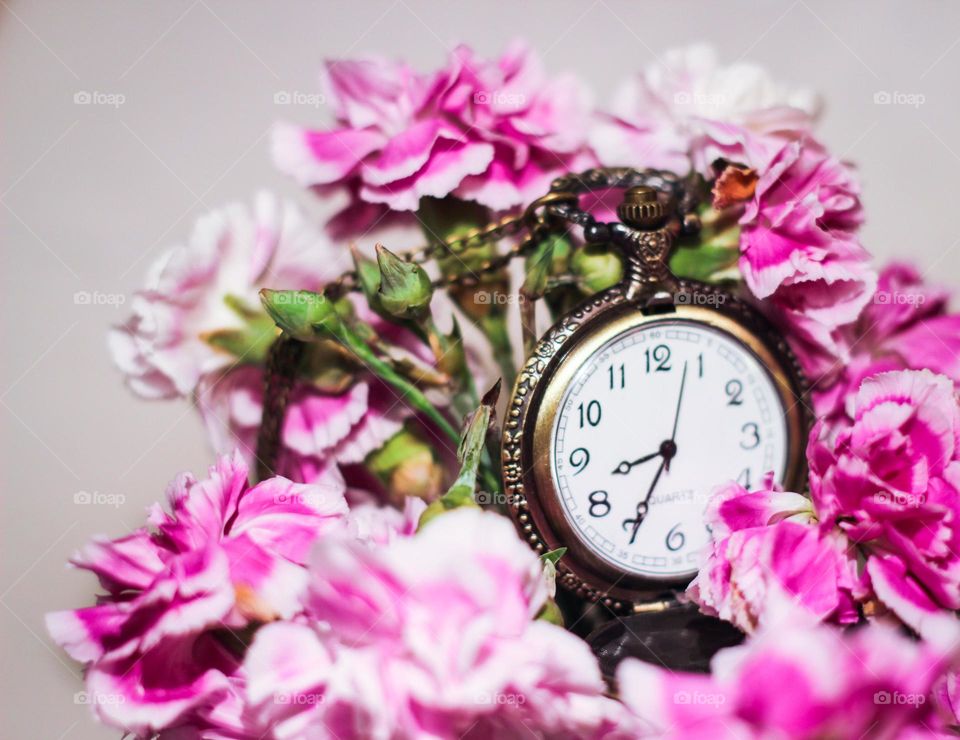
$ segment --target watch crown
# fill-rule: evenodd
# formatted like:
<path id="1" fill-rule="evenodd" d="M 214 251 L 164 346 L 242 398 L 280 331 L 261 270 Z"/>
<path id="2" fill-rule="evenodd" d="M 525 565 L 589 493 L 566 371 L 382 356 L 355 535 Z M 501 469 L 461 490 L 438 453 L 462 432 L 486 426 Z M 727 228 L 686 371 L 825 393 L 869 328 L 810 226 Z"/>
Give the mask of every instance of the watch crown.
<path id="1" fill-rule="evenodd" d="M 653 188 L 646 186 L 639 186 L 625 190 L 623 202 L 617 208 L 617 215 L 623 223 L 638 228 L 647 229 L 659 226 L 666 216 L 666 210 L 664 206 L 658 199 L 657 191 Z"/>

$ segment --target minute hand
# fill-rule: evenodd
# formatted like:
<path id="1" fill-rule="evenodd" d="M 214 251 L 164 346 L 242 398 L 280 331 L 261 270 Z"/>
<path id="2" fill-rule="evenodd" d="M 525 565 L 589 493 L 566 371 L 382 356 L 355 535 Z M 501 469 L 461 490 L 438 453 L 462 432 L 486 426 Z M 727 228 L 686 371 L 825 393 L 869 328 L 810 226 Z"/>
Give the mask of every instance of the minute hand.
<path id="1" fill-rule="evenodd" d="M 668 463 L 669 457 L 664 457 L 661 462 L 646 494 L 638 503 L 636 509 L 636 518 L 624 520 L 623 525 L 623 529 L 631 528 L 631 536 L 628 544 L 634 544 L 639 528 L 645 518 L 648 508 L 648 501 L 653 492 L 664 469 Z"/>
<path id="2" fill-rule="evenodd" d="M 687 373 L 687 362 L 685 361 L 683 366 L 681 382 L 675 413 L 675 418 L 670 439 L 675 455 L 676 445 L 676 437 L 680 415 L 682 401 L 684 396 L 685 384 Z M 671 455 L 665 458 L 666 467 L 669 472 L 670 461 L 674 455 Z"/>

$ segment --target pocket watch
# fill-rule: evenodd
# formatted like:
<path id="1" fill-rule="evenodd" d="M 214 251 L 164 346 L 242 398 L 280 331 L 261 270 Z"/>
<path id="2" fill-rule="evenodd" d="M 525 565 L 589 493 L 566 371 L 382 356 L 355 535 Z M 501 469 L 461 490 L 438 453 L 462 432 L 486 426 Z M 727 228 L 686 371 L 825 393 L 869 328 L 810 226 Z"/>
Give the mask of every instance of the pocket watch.
<path id="1" fill-rule="evenodd" d="M 506 413 L 502 442 L 503 475 L 508 507 L 521 533 L 538 552 L 567 548 L 558 565 L 558 583 L 575 594 L 618 613 L 650 611 L 674 590 L 684 588 L 694 576 L 711 535 L 704 521 L 704 507 L 714 486 L 733 479 L 750 489 L 769 475 L 788 490 L 802 490 L 805 478 L 803 447 L 809 425 L 806 382 L 795 357 L 782 337 L 754 307 L 720 287 L 674 277 L 667 263 L 675 238 L 696 223 L 695 202 L 680 178 L 653 170 L 600 169 L 555 180 L 545 212 L 556 224 L 581 226 L 586 243 L 613 244 L 622 252 L 625 273 L 619 284 L 591 297 L 557 321 L 538 342 L 518 375 Z M 600 191 L 623 191 L 615 222 L 601 223 L 578 205 L 582 195 Z"/>

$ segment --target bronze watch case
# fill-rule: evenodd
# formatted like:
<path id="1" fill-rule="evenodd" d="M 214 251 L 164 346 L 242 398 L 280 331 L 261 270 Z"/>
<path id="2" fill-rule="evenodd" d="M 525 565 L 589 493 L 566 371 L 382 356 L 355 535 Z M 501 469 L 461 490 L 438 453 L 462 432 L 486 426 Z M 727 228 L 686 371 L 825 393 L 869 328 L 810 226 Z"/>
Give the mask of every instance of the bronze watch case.
<path id="1" fill-rule="evenodd" d="M 623 282 L 588 299 L 558 321 L 538 342 L 519 373 L 506 413 L 502 439 L 503 476 L 508 509 L 524 539 L 540 554 L 562 547 L 568 550 L 558 564 L 557 583 L 583 599 L 598 603 L 615 612 L 643 611 L 647 602 L 672 589 L 684 587 L 691 580 L 666 580 L 628 574 L 595 555 L 579 538 L 561 508 L 559 492 L 552 475 L 549 453 L 551 431 L 564 392 L 575 372 L 596 349 L 629 328 L 665 320 L 698 322 L 729 334 L 751 351 L 768 371 L 779 390 L 787 416 L 788 450 L 783 486 L 788 490 L 803 491 L 806 479 L 804 446 L 810 422 L 809 388 L 796 358 L 781 334 L 753 307 L 726 291 L 704 283 L 672 279 L 666 287 L 660 282 L 656 304 L 648 300 L 649 292 L 637 291 L 635 282 L 626 277 Z M 681 294 L 703 296 L 709 306 L 684 304 Z"/>

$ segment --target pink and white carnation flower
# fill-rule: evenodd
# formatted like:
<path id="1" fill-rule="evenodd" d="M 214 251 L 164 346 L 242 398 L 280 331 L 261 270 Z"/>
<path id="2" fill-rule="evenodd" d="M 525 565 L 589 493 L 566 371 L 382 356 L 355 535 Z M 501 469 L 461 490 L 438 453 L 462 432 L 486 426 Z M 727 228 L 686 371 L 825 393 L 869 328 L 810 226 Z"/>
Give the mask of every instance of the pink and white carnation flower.
<path id="1" fill-rule="evenodd" d="M 723 122 L 739 127 L 752 134 L 773 134 L 793 135 L 811 130 L 820 108 L 818 98 L 810 91 L 789 88 L 777 82 L 761 67 L 744 61 L 721 67 L 714 49 L 704 45 L 695 45 L 669 51 L 618 89 L 609 111 L 599 115 L 590 135 L 590 142 L 600 162 L 608 166 L 656 167 L 686 175 L 693 165 L 706 159 L 700 151 L 709 140 L 713 122 Z"/>
<path id="2" fill-rule="evenodd" d="M 705 560 L 687 592 L 704 613 L 729 621 L 745 632 L 750 633 L 767 623 L 771 593 L 784 593 L 792 598 L 795 606 L 821 619 L 844 624 L 856 622 L 859 618 L 855 600 L 858 584 L 855 559 L 842 535 L 822 530 L 817 524 L 811 501 L 800 494 L 771 489 L 772 481 L 768 479 L 761 490 L 749 491 L 733 482 L 717 488 L 705 512 L 705 522 L 711 530 L 712 542 Z"/>
<path id="3" fill-rule="evenodd" d="M 267 192 L 259 192 L 251 209 L 238 201 L 199 218 L 188 241 L 165 252 L 151 265 L 145 287 L 134 295 L 131 318 L 110 332 L 109 345 L 113 359 L 134 392 L 145 398 L 191 397 L 203 378 L 239 362 L 237 358 L 206 341 L 213 332 L 246 328 L 242 310 L 260 311 L 257 293 L 262 287 L 317 290 L 350 266 L 349 256 L 333 246 L 307 219 L 298 207 Z"/>
<path id="4" fill-rule="evenodd" d="M 236 203 L 200 218 L 188 243 L 166 253 L 153 265 L 146 288 L 135 295 L 132 317 L 111 332 L 110 345 L 115 362 L 125 374 L 127 383 L 139 395 L 149 398 L 190 397 L 198 405 L 216 452 L 225 453 L 238 448 L 252 464 L 262 412 L 264 377 L 262 358 L 252 351 L 238 356 L 221 348 L 210 338 L 230 332 L 246 333 L 250 345 L 270 342 L 278 332 L 260 307 L 258 292 L 262 287 L 318 290 L 351 266 L 347 251 L 335 247 L 292 203 L 282 203 L 268 193 L 259 193 L 252 210 Z M 282 434 L 277 471 L 293 480 L 343 485 L 337 463 L 345 465 L 360 462 L 399 430 L 409 411 L 385 384 L 361 372 L 343 388 L 325 390 L 303 381 L 293 388 Z M 407 331 L 378 319 L 357 300 L 356 308 L 383 336 L 416 361 L 432 361 L 424 349 L 418 349 Z"/>
<path id="5" fill-rule="evenodd" d="M 716 205 L 723 208 L 741 202 L 744 208 L 740 220 L 740 271 L 753 296 L 764 301 L 763 307 L 788 331 L 787 336 L 807 371 L 814 378 L 837 372 L 850 357 L 843 328 L 855 322 L 876 289 L 876 275 L 870 264 L 870 256 L 857 239 L 856 232 L 863 220 L 858 184 L 847 166 L 834 158 L 812 138 L 779 142 L 771 151 L 770 139 L 757 143 L 748 135 L 744 146 L 738 144 L 726 153 L 734 163 L 721 174 L 714 191 Z M 733 178 L 736 182 L 728 188 L 725 178 Z"/>
<path id="6" fill-rule="evenodd" d="M 723 650 L 712 659 L 710 676 L 674 672 L 630 658 L 618 668 L 617 678 L 621 699 L 651 735 L 664 738 L 767 737 L 816 738 L 864 738 L 947 737 L 950 720 L 938 708 L 936 691 L 946 669 L 956 665 L 956 649 L 947 652 L 910 640 L 889 626 L 877 625 L 846 632 L 827 625 L 814 625 L 786 599 L 778 611 L 793 611 L 792 616 L 780 616 L 740 646 Z"/>
<path id="7" fill-rule="evenodd" d="M 621 713 L 619 705 L 603 695 L 604 687 L 595 659 L 586 644 L 560 627 L 533 619 L 545 604 L 546 588 L 541 563 L 504 517 L 470 508 L 441 514 L 414 537 L 397 539 L 384 548 L 373 549 L 352 539 L 328 537 L 318 543 L 311 562 L 311 582 L 305 598 L 306 617 L 294 623 L 275 623 L 259 631 L 245 661 L 248 699 L 258 722 L 271 738 L 293 738 L 331 733 L 339 737 L 433 737 L 510 735 L 531 732 L 548 736 L 594 736 L 613 728 Z"/>
<path id="8" fill-rule="evenodd" d="M 821 420 L 812 431 L 807 451 L 812 499 L 789 493 L 768 490 L 749 492 L 732 483 L 717 490 L 705 513 L 713 533 L 712 546 L 688 593 L 704 612 L 721 617 L 750 633 L 768 621 L 771 589 L 787 594 L 807 613 L 821 620 L 850 625 L 863 617 L 899 620 L 924 638 L 945 646 L 960 641 L 960 623 L 953 612 L 960 608 L 960 464 L 960 405 L 951 379 L 926 370 L 885 372 L 865 380 L 854 397 L 852 421 L 838 425 Z"/>
<path id="9" fill-rule="evenodd" d="M 349 195 L 349 206 L 329 224 L 334 233 L 358 233 L 371 227 L 389 212 L 417 211 L 421 198 L 453 195 L 498 210 L 520 206 L 543 194 L 553 177 L 594 163 L 585 145 L 590 103 L 582 83 L 572 77 L 548 78 L 538 57 L 524 43 L 516 42 L 497 60 L 479 59 L 468 46 L 457 46 L 444 68 L 434 73 L 420 74 L 404 63 L 377 58 L 329 61 L 325 70 L 326 87 L 337 118 L 333 129 L 312 130 L 284 122 L 276 127 L 273 142 L 275 164 L 304 185 L 341 190 Z"/>
<path id="10" fill-rule="evenodd" d="M 837 431 L 822 422 L 814 428 L 808 453 L 813 500 L 821 520 L 836 525 L 866 556 L 865 572 L 877 599 L 905 623 L 927 639 L 949 641 L 960 639 L 960 624 L 951 612 L 960 609 L 960 434 L 960 406 L 952 380 L 925 370 L 881 373 L 864 381 L 855 397 L 852 422 Z"/>
<path id="11" fill-rule="evenodd" d="M 47 615 L 48 632 L 73 658 L 86 664 L 86 687 L 95 711 L 106 723 L 142 735 L 181 724 L 222 725 L 222 729 L 236 729 L 241 720 L 243 674 L 240 655 L 230 647 L 250 625 L 293 616 L 301 610 L 300 594 L 309 579 L 304 564 L 313 541 L 325 533 L 345 528 L 346 505 L 342 489 L 294 483 L 283 478 L 273 478 L 251 487 L 246 464 L 239 455 L 221 457 L 203 481 L 183 473 L 168 488 L 169 513 L 156 504 L 149 512 L 149 526 L 116 540 L 98 539 L 79 552 L 71 563 L 96 574 L 106 594 L 94 606 Z"/>

